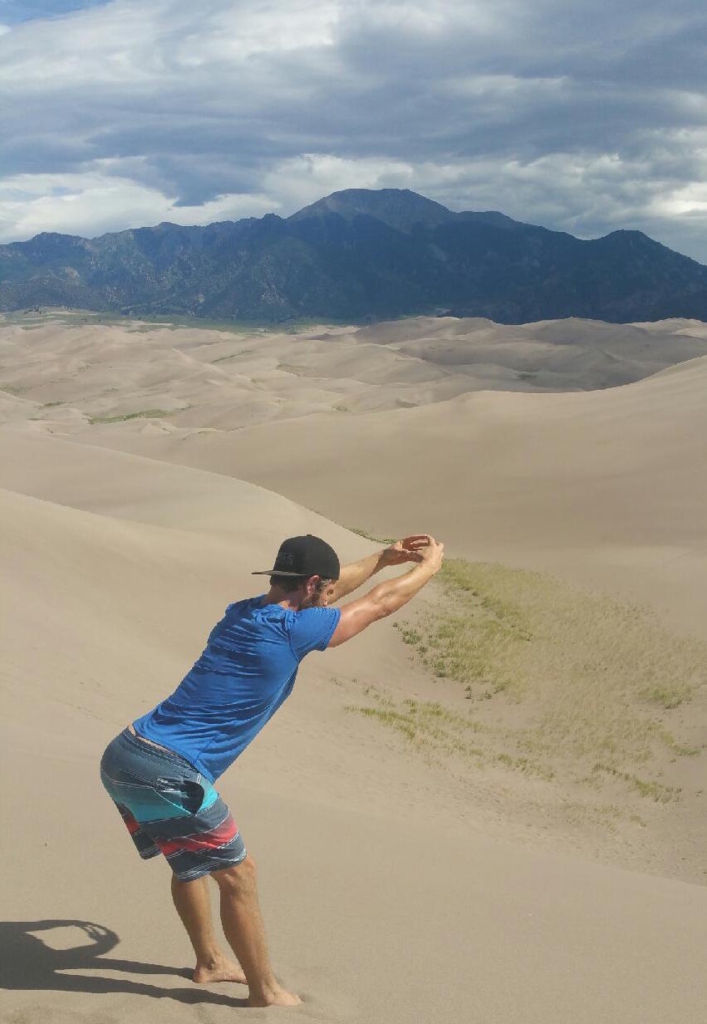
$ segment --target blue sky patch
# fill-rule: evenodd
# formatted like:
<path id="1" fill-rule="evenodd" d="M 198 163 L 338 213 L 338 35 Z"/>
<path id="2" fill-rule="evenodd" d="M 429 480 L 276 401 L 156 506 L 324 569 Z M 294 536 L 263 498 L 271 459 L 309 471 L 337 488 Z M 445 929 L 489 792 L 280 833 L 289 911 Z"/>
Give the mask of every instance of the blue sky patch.
<path id="1" fill-rule="evenodd" d="M 110 0 L 0 0 L 0 23 L 11 25 L 34 20 L 58 17 L 77 11 L 93 7 L 104 6 Z"/>

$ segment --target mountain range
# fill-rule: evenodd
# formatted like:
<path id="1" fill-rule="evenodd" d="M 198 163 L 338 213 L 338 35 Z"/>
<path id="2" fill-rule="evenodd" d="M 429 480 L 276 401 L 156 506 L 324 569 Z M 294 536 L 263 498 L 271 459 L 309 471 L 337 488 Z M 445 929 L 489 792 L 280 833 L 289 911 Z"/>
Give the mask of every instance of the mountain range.
<path id="1" fill-rule="evenodd" d="M 481 316 L 509 324 L 572 316 L 624 323 L 684 316 L 707 321 L 707 267 L 671 250 L 638 231 L 619 230 L 596 240 L 580 240 L 569 234 L 513 220 L 499 212 L 455 212 L 407 189 L 351 190 L 336 192 L 284 219 L 276 215 L 188 227 L 168 223 L 106 234 L 94 239 L 44 232 L 27 241 L 0 245 L 0 310 L 8 311 L 47 305 L 116 312 L 134 316 L 187 315 L 211 319 L 271 322 L 318 319 L 358 322 L 421 314 Z"/>

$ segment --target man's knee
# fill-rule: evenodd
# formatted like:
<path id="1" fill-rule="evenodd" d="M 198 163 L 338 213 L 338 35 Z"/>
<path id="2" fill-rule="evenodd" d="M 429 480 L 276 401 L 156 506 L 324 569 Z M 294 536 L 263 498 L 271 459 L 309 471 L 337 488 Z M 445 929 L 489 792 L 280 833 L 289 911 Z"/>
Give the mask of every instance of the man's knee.
<path id="1" fill-rule="evenodd" d="M 212 873 L 212 876 L 217 883 L 222 892 L 237 894 L 252 890 L 256 884 L 256 863 L 248 853 L 245 858 L 239 863 Z"/>

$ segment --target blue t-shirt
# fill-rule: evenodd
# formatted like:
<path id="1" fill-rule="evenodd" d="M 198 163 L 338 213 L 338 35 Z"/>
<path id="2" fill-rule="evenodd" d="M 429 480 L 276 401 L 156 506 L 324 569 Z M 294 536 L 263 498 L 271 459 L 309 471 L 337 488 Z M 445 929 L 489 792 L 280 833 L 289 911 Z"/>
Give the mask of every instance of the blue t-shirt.
<path id="1" fill-rule="evenodd" d="M 242 752 L 292 692 L 300 661 L 313 650 L 325 650 L 339 622 L 339 608 L 315 607 L 294 612 L 275 604 L 263 604 L 263 595 L 229 605 L 223 618 L 212 630 L 204 652 L 173 694 L 132 725 L 138 734 L 180 754 L 213 783 Z"/>

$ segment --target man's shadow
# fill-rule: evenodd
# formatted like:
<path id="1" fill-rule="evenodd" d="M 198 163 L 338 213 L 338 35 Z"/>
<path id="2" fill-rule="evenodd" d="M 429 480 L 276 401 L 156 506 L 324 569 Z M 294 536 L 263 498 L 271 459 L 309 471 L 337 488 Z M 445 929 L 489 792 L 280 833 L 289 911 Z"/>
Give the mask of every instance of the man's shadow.
<path id="1" fill-rule="evenodd" d="M 190 980 L 189 970 L 159 965 L 105 957 L 120 941 L 116 933 L 98 924 L 76 920 L 48 920 L 23 922 L 0 922 L 0 988 L 19 990 L 47 990 L 95 993 L 129 993 L 156 998 L 168 998 L 189 1004 L 204 1003 L 231 1007 L 248 1005 L 246 999 L 217 994 L 193 983 L 191 989 L 160 988 L 154 985 L 130 980 L 104 977 L 101 971 L 120 971 L 132 974 L 177 976 Z M 80 928 L 90 940 L 89 944 L 66 949 L 53 949 L 32 933 L 66 927 Z M 65 973 L 77 970 L 95 970 L 97 974 L 90 976 Z"/>

